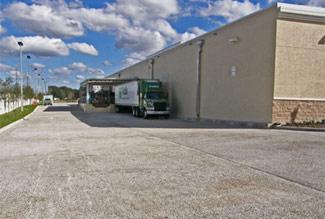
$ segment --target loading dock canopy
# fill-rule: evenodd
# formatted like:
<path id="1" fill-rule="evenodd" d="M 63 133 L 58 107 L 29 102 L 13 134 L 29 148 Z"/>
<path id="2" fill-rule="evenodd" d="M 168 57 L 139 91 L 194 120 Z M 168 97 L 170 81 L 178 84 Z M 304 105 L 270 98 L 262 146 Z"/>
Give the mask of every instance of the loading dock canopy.
<path id="1" fill-rule="evenodd" d="M 86 79 L 85 81 L 81 82 L 80 87 L 84 87 L 88 85 L 109 85 L 113 86 L 124 83 L 130 81 L 138 80 L 138 78 L 125 79 L 113 78 L 105 78 L 103 79 Z"/>
<path id="2" fill-rule="evenodd" d="M 138 80 L 138 78 L 123 79 L 111 78 L 106 78 L 102 79 L 88 79 L 80 83 L 80 103 L 85 104 L 91 104 L 96 107 L 105 107 L 109 105 L 110 104 L 114 103 L 113 86 L 114 86 L 131 81 Z"/>

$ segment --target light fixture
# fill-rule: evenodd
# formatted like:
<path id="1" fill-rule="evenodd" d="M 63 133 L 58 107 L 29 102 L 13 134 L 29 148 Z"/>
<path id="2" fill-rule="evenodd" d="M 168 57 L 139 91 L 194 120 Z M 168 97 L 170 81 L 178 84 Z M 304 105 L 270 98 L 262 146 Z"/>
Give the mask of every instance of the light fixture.
<path id="1" fill-rule="evenodd" d="M 237 36 L 232 38 L 231 37 L 228 41 L 230 42 L 228 43 L 234 44 L 238 43 L 240 40 L 241 39 Z"/>

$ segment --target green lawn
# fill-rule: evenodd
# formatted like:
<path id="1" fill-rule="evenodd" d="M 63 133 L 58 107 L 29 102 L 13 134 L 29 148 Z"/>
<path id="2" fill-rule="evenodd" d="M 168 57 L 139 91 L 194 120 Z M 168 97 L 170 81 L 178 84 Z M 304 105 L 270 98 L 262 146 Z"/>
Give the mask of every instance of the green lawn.
<path id="1" fill-rule="evenodd" d="M 24 106 L 24 110 L 22 113 L 20 107 L 8 113 L 0 115 L 0 128 L 1 128 L 20 119 L 24 117 L 32 112 L 33 112 L 36 107 L 37 106 L 31 105 L 27 105 L 29 106 Z"/>

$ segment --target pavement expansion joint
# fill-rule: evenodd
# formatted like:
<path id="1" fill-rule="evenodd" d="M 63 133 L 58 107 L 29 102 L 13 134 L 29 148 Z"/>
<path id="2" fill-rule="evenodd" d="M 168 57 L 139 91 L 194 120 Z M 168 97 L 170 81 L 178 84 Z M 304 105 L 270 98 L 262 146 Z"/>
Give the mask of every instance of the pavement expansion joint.
<path id="1" fill-rule="evenodd" d="M 185 148 L 202 153 L 207 155 L 212 156 L 221 160 L 233 163 L 234 164 L 246 167 L 255 171 L 274 177 L 279 178 L 283 180 L 300 186 L 325 194 L 325 191 L 316 187 L 308 185 L 309 184 L 303 183 L 277 174 L 271 173 L 273 172 L 268 171 L 258 168 L 236 161 L 226 158 L 219 154 L 210 153 L 193 147 L 169 140 L 167 140 L 163 138 L 158 137 L 155 135 L 144 131 L 137 128 L 133 128 L 125 126 L 124 127 L 132 129 L 134 129 L 139 132 L 146 134 L 148 136 L 154 137 L 162 141 L 163 141 L 178 145 L 184 148 Z"/>

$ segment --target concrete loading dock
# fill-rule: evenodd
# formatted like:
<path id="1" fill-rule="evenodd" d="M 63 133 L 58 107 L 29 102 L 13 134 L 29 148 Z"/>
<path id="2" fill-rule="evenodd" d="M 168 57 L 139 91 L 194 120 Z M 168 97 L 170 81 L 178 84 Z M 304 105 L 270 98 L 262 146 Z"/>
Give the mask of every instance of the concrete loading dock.
<path id="1" fill-rule="evenodd" d="M 325 119 L 325 9 L 321 8 L 284 4 L 276 4 L 271 7 L 243 18 L 223 27 L 182 44 L 166 49 L 151 56 L 145 60 L 113 74 L 108 78 L 119 78 L 124 79 L 136 77 L 143 78 L 154 78 L 163 81 L 169 96 L 172 114 L 179 118 L 201 119 L 262 124 Z"/>
<path id="2" fill-rule="evenodd" d="M 114 98 L 113 87 L 120 84 L 125 83 L 133 79 L 87 79 L 80 84 L 80 90 L 79 88 L 80 95 L 80 99 L 79 103 L 81 107 L 82 107 L 84 111 L 101 112 L 114 112 Z"/>

